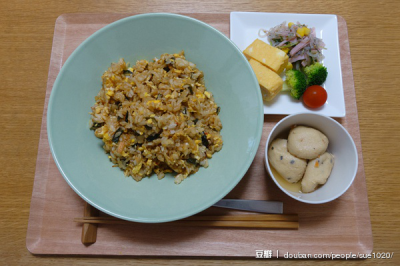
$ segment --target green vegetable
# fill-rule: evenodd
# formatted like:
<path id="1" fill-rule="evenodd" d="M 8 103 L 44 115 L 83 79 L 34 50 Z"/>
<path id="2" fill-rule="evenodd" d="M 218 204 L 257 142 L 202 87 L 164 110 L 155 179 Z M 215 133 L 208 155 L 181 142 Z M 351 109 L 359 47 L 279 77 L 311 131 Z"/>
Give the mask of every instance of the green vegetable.
<path id="1" fill-rule="evenodd" d="M 304 75 L 301 71 L 297 70 L 289 70 L 287 71 L 286 72 L 286 81 L 284 82 L 284 86 L 283 91 L 290 91 L 290 95 L 294 98 L 298 100 L 303 94 L 307 87 L 307 83 L 306 79 Z"/>
<path id="2" fill-rule="evenodd" d="M 325 81 L 328 75 L 327 68 L 325 67 L 320 63 L 317 62 L 313 64 L 304 68 L 304 73 L 306 74 L 307 78 L 307 84 L 308 86 L 317 85 L 322 85 Z"/>

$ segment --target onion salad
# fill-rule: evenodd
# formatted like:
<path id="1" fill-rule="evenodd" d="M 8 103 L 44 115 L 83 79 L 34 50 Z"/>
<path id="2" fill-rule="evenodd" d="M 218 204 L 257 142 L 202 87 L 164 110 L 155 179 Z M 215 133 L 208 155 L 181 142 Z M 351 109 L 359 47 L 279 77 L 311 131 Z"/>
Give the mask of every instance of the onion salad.
<path id="1" fill-rule="evenodd" d="M 289 58 L 289 62 L 293 65 L 292 67 L 299 70 L 316 62 L 322 62 L 324 56 L 321 51 L 325 49 L 325 44 L 321 39 L 316 37 L 316 33 L 315 28 L 308 28 L 308 26 L 299 22 L 295 23 L 290 22 L 288 23 L 284 22 L 268 30 L 260 29 L 258 34 L 261 39 L 267 37 L 271 45 L 280 49 L 288 54 Z"/>

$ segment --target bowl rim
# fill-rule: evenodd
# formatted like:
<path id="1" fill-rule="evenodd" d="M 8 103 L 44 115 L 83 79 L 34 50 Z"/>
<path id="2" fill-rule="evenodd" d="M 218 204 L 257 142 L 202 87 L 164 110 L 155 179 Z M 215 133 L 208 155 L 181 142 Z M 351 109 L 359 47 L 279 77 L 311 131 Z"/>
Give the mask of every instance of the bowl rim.
<path id="1" fill-rule="evenodd" d="M 296 200 L 304 203 L 313 204 L 321 204 L 330 202 L 338 198 L 344 194 L 350 187 L 352 185 L 357 174 L 359 161 L 358 158 L 358 152 L 355 143 L 353 139 L 347 130 L 338 122 L 330 117 L 325 115 L 307 112 L 300 112 L 302 113 L 291 114 L 282 119 L 274 126 L 270 132 L 265 145 L 264 163 L 269 175 L 274 182 L 280 189 L 282 191 L 287 195 Z M 299 115 L 304 115 L 319 116 L 328 121 L 332 122 L 338 126 L 347 136 L 349 138 L 352 145 L 352 150 L 354 151 L 356 164 L 355 165 L 354 171 L 352 174 L 352 178 L 348 184 L 341 192 L 334 196 L 324 200 L 314 201 L 306 200 L 302 198 L 297 197 L 288 192 L 285 188 L 283 188 L 275 178 L 271 170 L 268 158 L 268 148 L 271 138 L 272 134 L 280 124 L 287 120 Z"/>
<path id="2" fill-rule="evenodd" d="M 243 60 L 244 63 L 250 71 L 254 83 L 258 85 L 257 79 L 249 63 L 237 45 L 224 34 L 210 25 L 200 20 L 188 16 L 171 13 L 145 13 L 126 17 L 113 22 L 96 31 L 82 42 L 71 54 L 67 59 L 61 68 L 54 83 L 49 99 L 47 110 L 47 117 L 46 122 L 47 136 L 51 153 L 57 167 L 64 179 L 73 190 L 86 202 L 103 212 L 118 218 L 134 222 L 151 223 L 157 223 L 174 221 L 194 215 L 210 207 L 224 197 L 240 182 L 251 165 L 254 159 L 260 144 L 262 133 L 264 117 L 261 91 L 258 90 L 258 98 L 253 101 L 259 105 L 258 118 L 259 124 L 254 134 L 254 147 L 248 155 L 247 163 L 237 174 L 238 177 L 221 191 L 220 196 L 204 202 L 203 204 L 187 213 L 168 217 L 169 218 L 154 218 L 136 217 L 134 218 L 121 215 L 100 206 L 85 196 L 71 181 L 64 171 L 59 161 L 53 145 L 53 139 L 51 126 L 52 112 L 55 93 L 51 93 L 60 87 L 60 78 L 71 63 L 78 52 L 85 46 L 100 34 L 127 21 L 148 17 L 156 17 L 179 18 L 194 22 L 205 27 L 219 35 L 224 39 L 236 50 Z"/>

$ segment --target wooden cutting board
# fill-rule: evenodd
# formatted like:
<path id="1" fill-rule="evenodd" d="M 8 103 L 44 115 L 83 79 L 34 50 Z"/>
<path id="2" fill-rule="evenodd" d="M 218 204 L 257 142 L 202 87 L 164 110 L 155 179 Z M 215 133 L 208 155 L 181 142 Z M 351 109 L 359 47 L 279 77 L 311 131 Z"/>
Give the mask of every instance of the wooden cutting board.
<path id="1" fill-rule="evenodd" d="M 340 50 L 347 117 L 337 120 L 347 129 L 353 138 L 358 150 L 359 162 L 357 175 L 353 184 L 345 194 L 333 202 L 320 205 L 310 205 L 295 201 L 280 191 L 270 178 L 264 168 L 263 159 L 266 140 L 271 129 L 283 116 L 265 115 L 262 139 L 254 162 L 241 182 L 225 198 L 269 200 L 284 201 L 284 213 L 299 213 L 300 230 L 219 229 L 199 227 L 173 227 L 160 224 L 147 224 L 115 225 L 105 224 L 99 225 L 96 244 L 85 246 L 81 243 L 82 225 L 73 222 L 74 217 L 83 217 L 84 202 L 66 183 L 57 168 L 51 155 L 47 138 L 46 123 L 47 107 L 53 84 L 63 64 L 78 45 L 97 30 L 114 21 L 134 14 L 66 14 L 59 17 L 56 22 L 41 130 L 26 242 L 28 250 L 33 254 L 96 255 L 170 256 L 245 257 L 256 257 L 256 250 L 271 250 L 274 256 L 283 256 L 287 253 L 292 254 L 371 253 L 373 246 L 372 235 L 356 103 L 346 20 L 338 16 Z M 229 36 L 229 14 L 201 13 L 191 13 L 186 15 L 204 21 Z M 236 212 L 211 207 L 203 212 L 207 214 L 231 214 Z"/>

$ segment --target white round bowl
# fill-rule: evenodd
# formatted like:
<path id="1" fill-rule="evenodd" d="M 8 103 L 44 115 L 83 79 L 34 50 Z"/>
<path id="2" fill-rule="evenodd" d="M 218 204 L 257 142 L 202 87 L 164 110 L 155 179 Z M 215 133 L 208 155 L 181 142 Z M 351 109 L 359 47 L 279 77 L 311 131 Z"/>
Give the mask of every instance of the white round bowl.
<path id="1" fill-rule="evenodd" d="M 268 172 L 275 183 L 284 193 L 293 198 L 304 203 L 317 204 L 325 203 L 334 200 L 344 194 L 351 185 L 355 178 L 358 166 L 358 155 L 356 147 L 352 138 L 345 128 L 335 120 L 329 117 L 312 113 L 302 113 L 290 115 L 286 117 L 276 124 L 270 133 L 266 143 L 265 152 L 265 165 Z M 327 136 L 329 140 L 329 145 L 327 151 L 331 153 L 335 156 L 335 162 L 330 176 L 325 184 L 313 192 L 309 193 L 304 193 L 291 191 L 281 186 L 272 172 L 268 157 L 268 148 L 271 142 L 278 137 L 287 138 L 290 128 L 294 125 L 302 125 L 312 127 L 319 130 Z"/>

